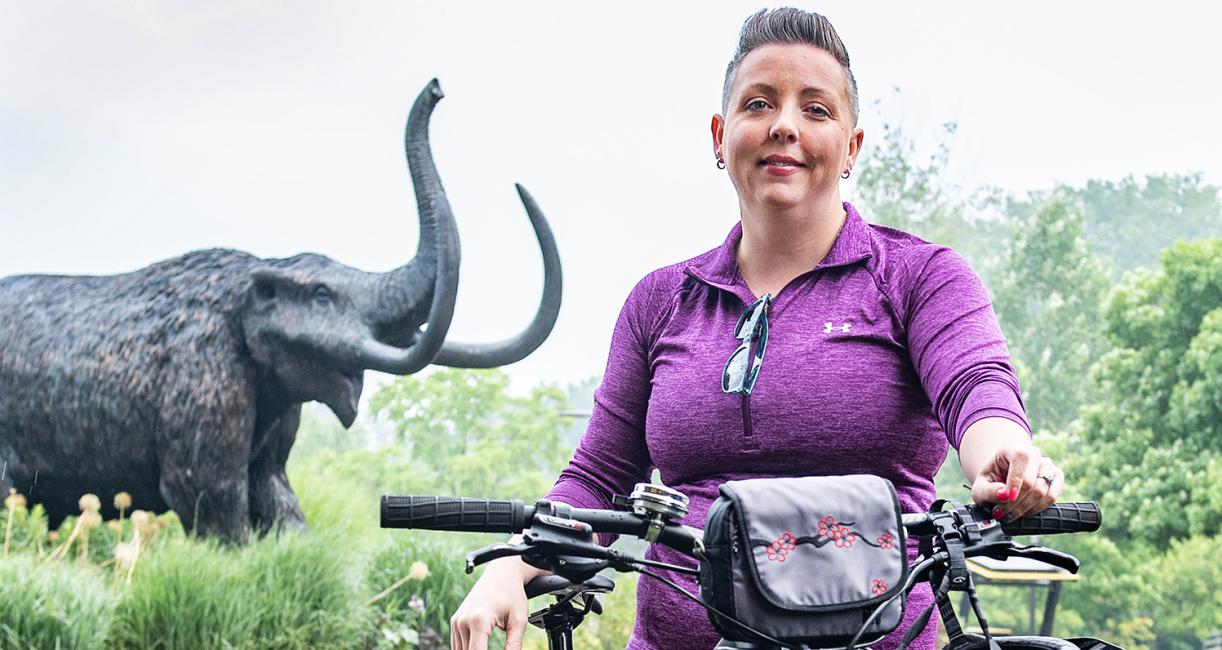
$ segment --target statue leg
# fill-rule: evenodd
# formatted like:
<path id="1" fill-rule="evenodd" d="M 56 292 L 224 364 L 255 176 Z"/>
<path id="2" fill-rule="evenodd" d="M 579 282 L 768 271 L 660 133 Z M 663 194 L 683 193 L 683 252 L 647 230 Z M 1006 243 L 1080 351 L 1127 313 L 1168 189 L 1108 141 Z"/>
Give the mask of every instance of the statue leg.
<path id="1" fill-rule="evenodd" d="M 251 529 L 248 498 L 248 483 L 249 433 L 244 434 L 233 424 L 198 421 L 191 429 L 163 442 L 161 449 L 159 490 L 166 503 L 178 514 L 186 531 L 204 537 L 215 537 L 232 544 L 243 544 L 248 541 Z"/>
<path id="2" fill-rule="evenodd" d="M 9 496 L 9 489 L 15 487 L 15 481 L 13 478 L 13 472 L 18 469 L 17 459 L 15 450 L 0 434 L 0 500 Z"/>
<path id="3" fill-rule="evenodd" d="M 280 417 L 275 420 L 262 435 L 256 435 L 256 439 L 263 442 L 256 445 L 249 472 L 250 512 L 254 529 L 260 534 L 287 529 L 303 532 L 307 527 L 304 515 L 289 484 L 285 468 L 299 426 L 301 405 L 297 404 L 290 408 Z"/>

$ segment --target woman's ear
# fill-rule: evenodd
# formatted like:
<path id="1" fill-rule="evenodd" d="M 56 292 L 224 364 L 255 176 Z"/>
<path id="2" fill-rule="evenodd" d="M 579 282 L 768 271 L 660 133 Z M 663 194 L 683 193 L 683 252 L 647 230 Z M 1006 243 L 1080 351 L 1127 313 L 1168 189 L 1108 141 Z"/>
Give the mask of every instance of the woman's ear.
<path id="1" fill-rule="evenodd" d="M 861 149 L 864 138 L 864 131 L 860 128 L 855 128 L 850 135 L 848 146 L 848 167 L 851 169 L 855 164 Z"/>
<path id="2" fill-rule="evenodd" d="M 721 154 L 724 132 L 725 118 L 719 114 L 713 114 L 711 122 L 711 134 L 715 157 L 719 160 L 724 160 Z"/>

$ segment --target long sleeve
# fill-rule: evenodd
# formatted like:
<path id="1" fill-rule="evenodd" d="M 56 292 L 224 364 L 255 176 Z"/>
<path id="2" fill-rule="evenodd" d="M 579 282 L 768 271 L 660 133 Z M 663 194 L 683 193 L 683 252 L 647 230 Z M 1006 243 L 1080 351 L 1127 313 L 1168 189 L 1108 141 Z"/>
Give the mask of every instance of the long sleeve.
<path id="1" fill-rule="evenodd" d="M 949 248 L 938 248 L 928 259 L 909 287 L 905 301 L 908 343 L 915 368 L 951 445 L 957 449 L 964 433 L 971 424 L 983 418 L 997 416 L 1013 420 L 1030 432 L 1017 377 L 1011 364 L 1006 343 L 984 286 L 965 260 Z"/>
<path id="2" fill-rule="evenodd" d="M 563 471 L 547 497 L 576 507 L 593 508 L 611 508 L 611 495 L 627 494 L 636 482 L 647 481 L 652 465 L 644 436 L 646 415 L 651 389 L 648 340 L 659 313 L 653 308 L 657 274 L 645 277 L 630 293 L 614 328 L 606 370 L 602 381 L 594 396 L 594 408 L 587 430 L 567 467 Z"/>

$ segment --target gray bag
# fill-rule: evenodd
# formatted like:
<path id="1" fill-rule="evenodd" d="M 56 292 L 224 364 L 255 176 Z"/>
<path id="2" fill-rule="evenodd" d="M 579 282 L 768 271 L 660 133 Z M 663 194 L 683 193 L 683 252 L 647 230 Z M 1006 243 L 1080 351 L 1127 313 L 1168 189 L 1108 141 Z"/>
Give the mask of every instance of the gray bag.
<path id="1" fill-rule="evenodd" d="M 847 644 L 877 607 L 885 606 L 858 642 L 870 644 L 895 629 L 902 620 L 905 595 L 900 592 L 908 576 L 906 541 L 898 500 L 891 482 L 871 474 L 833 477 L 769 478 L 727 482 L 720 487 L 721 495 L 709 510 L 705 530 L 706 558 L 700 563 L 700 591 L 705 602 L 750 626 L 784 642 L 821 647 Z M 758 637 L 710 612 L 711 623 L 727 640 L 756 641 Z"/>

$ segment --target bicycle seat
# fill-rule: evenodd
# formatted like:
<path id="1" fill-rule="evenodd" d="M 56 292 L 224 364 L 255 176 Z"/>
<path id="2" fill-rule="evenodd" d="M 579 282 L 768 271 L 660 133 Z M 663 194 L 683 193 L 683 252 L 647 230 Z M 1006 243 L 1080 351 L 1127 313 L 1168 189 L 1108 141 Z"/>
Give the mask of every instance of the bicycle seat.
<path id="1" fill-rule="evenodd" d="M 1066 640 L 1081 650 L 1124 650 L 1118 646 L 1102 640 L 1090 637 L 1073 637 Z"/>
<path id="2" fill-rule="evenodd" d="M 529 615 L 528 622 L 547 631 L 550 638 L 568 639 L 560 645 L 549 645 L 549 647 L 571 648 L 571 633 L 581 622 L 587 613 L 602 614 L 602 607 L 595 594 L 610 592 L 614 587 L 614 582 L 605 576 L 597 575 L 581 583 L 576 583 L 557 575 L 537 577 L 526 584 L 525 589 L 528 599 L 547 594 L 553 595 L 556 599 L 554 603 Z"/>
<path id="3" fill-rule="evenodd" d="M 1064 639 L 1054 637 L 1038 636 L 997 636 L 992 639 L 1004 650 L 1079 650 L 1078 646 Z"/>
<path id="4" fill-rule="evenodd" d="M 559 596 L 568 595 L 573 596 L 584 593 L 607 593 L 613 590 L 614 582 L 605 576 L 597 575 L 581 583 L 575 583 L 557 575 L 549 575 L 535 578 L 525 585 L 525 591 L 528 599 L 532 599 L 540 595 L 551 594 Z"/>

